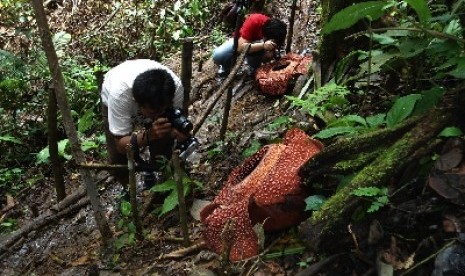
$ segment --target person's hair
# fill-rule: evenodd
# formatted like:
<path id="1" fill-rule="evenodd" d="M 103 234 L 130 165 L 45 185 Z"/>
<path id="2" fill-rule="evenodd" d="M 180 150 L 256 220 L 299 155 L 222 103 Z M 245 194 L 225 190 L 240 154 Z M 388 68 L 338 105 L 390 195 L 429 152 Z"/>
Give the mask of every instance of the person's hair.
<path id="1" fill-rule="evenodd" d="M 139 74 L 134 81 L 133 86 L 133 96 L 136 102 L 141 106 L 146 106 L 159 109 L 172 106 L 172 102 L 175 94 L 175 83 L 170 73 L 162 69 L 152 69 Z"/>
<path id="2" fill-rule="evenodd" d="M 283 46 L 284 44 L 287 33 L 287 25 L 282 21 L 278 19 L 274 18 L 270 18 L 270 19 L 266 21 L 262 28 L 262 33 L 263 31 L 264 38 L 269 39 L 275 40 L 279 47 Z"/>

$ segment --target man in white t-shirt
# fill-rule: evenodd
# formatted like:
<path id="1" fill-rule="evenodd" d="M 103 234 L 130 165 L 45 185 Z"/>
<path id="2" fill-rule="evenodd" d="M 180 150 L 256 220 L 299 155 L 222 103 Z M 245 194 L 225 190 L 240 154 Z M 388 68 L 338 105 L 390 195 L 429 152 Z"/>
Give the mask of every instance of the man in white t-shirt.
<path id="1" fill-rule="evenodd" d="M 140 59 L 126 61 L 108 71 L 105 75 L 101 90 L 102 108 L 110 164 L 127 164 L 126 151 L 127 144 L 139 147 L 149 146 L 152 160 L 154 156 L 160 155 L 170 159 L 175 138 L 182 140 L 184 136 L 173 128 L 170 122 L 164 115 L 167 109 L 173 107 L 182 108 L 183 100 L 183 87 L 180 79 L 167 67 L 155 61 L 146 59 Z M 151 118 L 153 122 L 150 127 L 137 133 L 133 133 L 138 113 L 145 118 Z M 114 175 L 126 190 L 128 181 L 128 174 L 127 170 L 115 170 Z"/>

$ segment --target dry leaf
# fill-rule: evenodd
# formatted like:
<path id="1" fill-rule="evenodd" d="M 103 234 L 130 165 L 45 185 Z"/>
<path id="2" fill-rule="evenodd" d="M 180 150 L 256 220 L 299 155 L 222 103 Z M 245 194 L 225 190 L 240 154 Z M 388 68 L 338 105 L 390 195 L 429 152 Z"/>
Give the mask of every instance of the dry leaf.
<path id="1" fill-rule="evenodd" d="M 71 266 L 80 266 L 85 265 L 89 263 L 90 263 L 90 259 L 89 259 L 88 255 L 83 255 L 85 256 L 82 256 L 76 260 L 75 260 L 71 262 Z"/>

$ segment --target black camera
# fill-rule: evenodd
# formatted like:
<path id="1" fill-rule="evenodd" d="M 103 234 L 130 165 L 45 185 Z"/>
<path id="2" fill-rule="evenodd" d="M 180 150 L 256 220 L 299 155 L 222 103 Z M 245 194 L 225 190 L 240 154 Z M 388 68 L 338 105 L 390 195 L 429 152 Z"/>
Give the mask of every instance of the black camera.
<path id="1" fill-rule="evenodd" d="M 179 131 L 185 134 L 189 134 L 189 132 L 193 129 L 193 125 L 183 114 L 182 110 L 179 108 L 171 108 L 167 110 L 166 115 L 173 127 Z"/>
<path id="2" fill-rule="evenodd" d="M 183 159 L 187 158 L 197 147 L 199 143 L 197 138 L 190 136 L 190 132 L 191 132 L 193 128 L 193 124 L 184 116 L 182 110 L 179 108 L 169 108 L 165 114 L 168 119 L 174 128 L 184 134 L 189 135 L 189 137 L 186 141 L 182 142 L 177 141 L 176 147 L 180 152 L 180 158 Z"/>

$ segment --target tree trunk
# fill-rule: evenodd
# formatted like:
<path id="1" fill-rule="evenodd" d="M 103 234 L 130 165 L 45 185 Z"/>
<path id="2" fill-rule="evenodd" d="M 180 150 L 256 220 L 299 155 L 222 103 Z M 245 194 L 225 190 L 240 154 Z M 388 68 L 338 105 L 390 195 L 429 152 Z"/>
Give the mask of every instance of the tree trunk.
<path id="1" fill-rule="evenodd" d="M 458 118 L 456 112 L 462 101 L 457 100 L 457 96 L 465 90 L 461 88 L 453 91 L 446 96 L 442 105 L 425 115 L 409 130 L 399 138 L 394 141 L 391 136 L 384 136 L 385 140 L 392 140 L 392 145 L 382 149 L 375 147 L 370 150 L 368 147 L 358 149 L 362 151 L 366 149 L 372 152 L 379 151 L 379 155 L 370 163 L 362 168 L 356 175 L 351 182 L 338 191 L 326 201 L 320 210 L 314 212 L 310 218 L 300 225 L 299 231 L 309 247 L 318 250 L 323 250 L 330 247 L 332 242 L 340 233 L 341 229 L 345 230 L 345 226 L 350 223 L 350 218 L 356 207 L 360 205 L 359 198 L 351 196 L 351 192 L 360 187 L 380 187 L 387 186 L 388 180 L 402 170 L 413 160 L 431 150 L 429 144 L 454 118 Z M 312 169 L 316 169 L 324 156 L 331 157 L 331 154 L 327 154 L 328 150 L 333 151 L 328 147 L 304 166 L 302 177 L 313 177 Z M 338 152 L 343 153 L 355 148 L 353 144 L 358 143 L 357 138 L 346 140 L 346 149 L 341 142 L 338 146 Z M 378 137 L 371 137 L 379 143 L 384 140 L 382 136 Z M 410 123 L 403 125 L 400 129 L 405 129 Z M 341 158 L 336 158 L 339 163 Z"/>
<path id="2" fill-rule="evenodd" d="M 35 15 L 43 47 L 48 61 L 49 69 L 53 78 L 53 82 L 58 105 L 62 114 L 65 130 L 70 142 L 73 156 L 75 161 L 79 164 L 85 162 L 85 156 L 81 149 L 75 125 L 72 118 L 70 108 L 66 97 L 63 76 L 59 66 L 58 59 L 51 37 L 49 27 L 47 22 L 42 0 L 31 0 Z M 111 241 L 113 236 L 104 213 L 99 199 L 96 185 L 93 180 L 89 170 L 81 168 L 79 171 L 85 185 L 87 193 L 91 203 L 94 212 L 94 216 L 100 232 L 104 246 L 111 246 Z"/>
<path id="3" fill-rule="evenodd" d="M 327 35 L 322 35 L 321 40 L 320 52 L 322 76 L 322 85 L 324 85 L 328 80 L 335 62 L 337 60 L 348 51 L 353 48 L 354 42 L 344 40 L 347 33 L 353 33 L 354 27 L 346 30 L 337 31 Z M 335 14 L 344 8 L 356 3 L 365 2 L 365 0 L 322 0 L 321 3 L 322 9 L 321 22 L 321 26 L 324 26 L 331 18 Z"/>
<path id="4" fill-rule="evenodd" d="M 64 170 L 62 162 L 61 163 L 58 148 L 58 133 L 57 129 L 58 125 L 57 120 L 57 104 L 55 95 L 54 88 L 49 88 L 48 116 L 48 142 L 50 158 L 54 177 L 56 194 L 58 202 L 65 198 L 66 194 L 64 180 Z"/>

